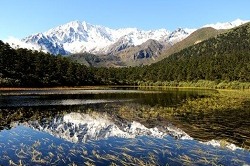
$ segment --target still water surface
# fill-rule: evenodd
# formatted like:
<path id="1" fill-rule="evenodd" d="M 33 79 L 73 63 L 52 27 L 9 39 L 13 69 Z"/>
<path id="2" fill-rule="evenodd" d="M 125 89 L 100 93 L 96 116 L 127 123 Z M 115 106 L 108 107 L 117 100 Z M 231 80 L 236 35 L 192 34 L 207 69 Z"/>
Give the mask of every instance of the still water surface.
<path id="1" fill-rule="evenodd" d="M 0 91 L 0 165 L 100 165 L 168 165 L 250 165 L 250 154 L 249 150 L 243 146 L 249 140 L 250 124 L 250 118 L 249 111 L 237 112 L 226 111 L 205 115 L 195 116 L 188 121 L 183 117 L 175 116 L 164 119 L 159 117 L 153 118 L 146 116 L 137 115 L 139 110 L 144 110 L 153 112 L 163 108 L 178 107 L 183 102 L 188 99 L 201 98 L 217 91 L 197 90 L 190 90 L 170 89 L 166 90 L 158 89 L 150 90 L 134 88 L 115 88 L 111 88 L 79 90 L 45 90 L 5 91 Z M 240 128 L 245 128 L 243 133 Z M 189 126 L 195 126 L 195 130 Z M 235 121 L 238 123 L 229 123 Z"/>

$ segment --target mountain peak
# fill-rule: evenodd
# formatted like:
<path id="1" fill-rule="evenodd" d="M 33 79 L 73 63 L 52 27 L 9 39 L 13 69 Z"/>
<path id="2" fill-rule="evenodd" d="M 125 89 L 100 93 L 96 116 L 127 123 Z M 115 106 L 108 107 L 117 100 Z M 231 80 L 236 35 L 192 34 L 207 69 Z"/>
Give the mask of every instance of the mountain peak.
<path id="1" fill-rule="evenodd" d="M 79 20 L 75 20 L 73 21 L 72 21 L 68 23 L 64 24 L 65 25 L 74 26 L 78 26 L 82 24 Z"/>
<path id="2" fill-rule="evenodd" d="M 47 34 L 48 34 L 48 35 L 52 33 L 54 33 L 59 31 L 63 31 L 67 32 L 65 31 L 70 31 L 70 29 L 74 29 L 75 30 L 79 29 L 79 27 L 82 27 L 82 23 L 80 21 L 76 20 L 74 21 L 72 21 L 67 23 L 51 29 L 44 33 Z"/>
<path id="3" fill-rule="evenodd" d="M 238 25 L 249 21 L 245 21 L 238 18 L 239 19 L 237 19 L 233 21 L 232 22 L 232 23 L 237 24 L 238 24 Z"/>

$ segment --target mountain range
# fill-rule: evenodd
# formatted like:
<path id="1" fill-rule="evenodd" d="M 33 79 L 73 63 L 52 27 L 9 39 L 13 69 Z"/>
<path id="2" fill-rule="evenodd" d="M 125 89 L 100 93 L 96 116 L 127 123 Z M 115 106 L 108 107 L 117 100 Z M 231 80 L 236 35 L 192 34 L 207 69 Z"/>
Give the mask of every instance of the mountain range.
<path id="1" fill-rule="evenodd" d="M 61 54 L 63 55 L 71 53 L 79 53 L 83 52 L 96 53 L 102 53 L 106 54 L 111 53 L 113 49 L 117 51 L 121 50 L 125 48 L 139 45 L 145 42 L 150 39 L 153 39 L 162 42 L 168 42 L 173 44 L 180 40 L 184 38 L 189 34 L 195 30 L 193 29 L 183 29 L 172 32 L 165 29 L 153 30 L 146 31 L 135 28 L 112 29 L 110 28 L 97 25 L 93 25 L 85 22 L 74 21 L 68 23 L 49 30 L 47 32 L 34 34 L 20 40 L 27 44 L 33 44 L 35 49 L 38 44 L 42 50 L 49 52 L 53 54 Z"/>
<path id="2" fill-rule="evenodd" d="M 199 29 L 178 28 L 172 32 L 166 29 L 150 30 L 146 31 L 135 28 L 129 28 L 113 29 L 98 25 L 93 25 L 86 22 L 74 21 L 49 30 L 43 33 L 38 33 L 21 39 L 21 41 L 17 40 L 12 40 L 6 41 L 14 48 L 20 47 L 35 50 L 47 52 L 57 55 L 58 54 L 64 55 L 75 54 L 80 54 L 80 61 L 86 61 L 86 56 L 81 53 L 88 53 L 95 54 L 103 66 L 134 66 L 140 64 L 146 64 L 156 60 L 156 59 L 160 59 L 162 53 L 166 54 L 171 47 L 183 40 Z M 247 22 L 239 19 L 231 22 L 211 24 L 208 24 L 202 27 L 204 29 L 206 27 L 211 27 L 217 30 L 220 29 L 229 29 L 238 26 Z M 96 63 L 92 62 L 86 64 L 95 66 Z"/>

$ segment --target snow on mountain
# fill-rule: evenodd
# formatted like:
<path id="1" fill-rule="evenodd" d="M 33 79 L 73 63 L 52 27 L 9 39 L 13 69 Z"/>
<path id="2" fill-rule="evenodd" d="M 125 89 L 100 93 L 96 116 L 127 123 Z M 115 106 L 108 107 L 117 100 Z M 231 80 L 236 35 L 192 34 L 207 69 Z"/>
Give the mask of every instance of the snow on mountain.
<path id="1" fill-rule="evenodd" d="M 34 45 L 39 45 L 41 49 L 41 50 L 45 50 L 45 52 L 48 52 L 54 54 L 60 54 L 65 55 L 69 53 L 69 52 L 64 49 L 62 44 L 58 43 L 59 42 L 54 42 L 53 38 L 45 34 L 39 33 L 38 34 L 31 36 L 28 37 L 22 40 L 23 42 Z"/>
<path id="2" fill-rule="evenodd" d="M 184 28 L 186 29 L 179 28 L 169 34 L 168 38 L 166 39 L 169 39 L 164 42 L 170 42 L 171 46 L 172 45 L 184 39 L 196 30 L 197 29 L 190 29 Z"/>
<path id="3" fill-rule="evenodd" d="M 246 23 L 250 21 L 250 20 L 245 21 L 238 19 L 235 20 L 235 21 L 223 23 L 217 22 L 219 23 L 213 24 L 208 24 L 202 27 L 211 27 L 215 29 L 230 29 L 241 25 Z"/>
<path id="4" fill-rule="evenodd" d="M 39 44 L 33 43 L 26 43 L 22 41 L 21 40 L 14 37 L 9 37 L 8 39 L 4 40 L 4 42 L 9 43 L 10 46 L 15 49 L 22 48 L 26 48 L 28 49 L 40 51 L 41 50 L 45 52 L 48 52 L 48 50 L 43 50 Z"/>
<path id="5" fill-rule="evenodd" d="M 151 30 L 146 31 L 135 28 L 129 28 L 113 29 L 106 27 L 98 25 L 93 25 L 86 22 L 73 21 L 68 23 L 49 30 L 47 32 L 34 34 L 27 37 L 21 40 L 11 40 L 7 41 L 11 46 L 15 48 L 20 47 L 36 50 L 40 50 L 54 54 L 60 54 L 64 55 L 72 53 L 79 53 L 84 52 L 104 54 L 109 54 L 112 50 L 116 51 L 119 50 L 119 51 L 127 48 L 140 45 L 150 39 L 155 40 L 159 42 L 164 45 L 172 45 L 184 39 L 197 29 L 179 28 L 172 32 L 165 29 Z M 240 25 L 249 22 L 238 19 L 232 22 L 211 24 L 203 26 L 206 27 L 212 27 L 216 29 L 229 29 Z"/>
<path id="6" fill-rule="evenodd" d="M 43 33 L 47 36 L 51 38 L 53 42 L 62 44 L 65 50 L 66 50 L 72 53 L 83 52 L 85 51 L 90 52 L 94 52 L 90 50 L 95 50 L 106 46 L 112 43 L 114 40 L 113 30 L 105 27 L 92 25 L 85 22 L 74 21 L 60 26 Z"/>
<path id="7" fill-rule="evenodd" d="M 35 34 L 22 39 L 23 42 L 28 43 L 36 44 L 40 45 L 45 48 L 51 53 L 56 54 L 58 53 L 63 54 L 63 49 L 65 50 L 65 54 L 70 53 L 88 52 L 93 53 L 107 53 L 111 45 L 121 41 L 128 43 L 130 43 L 126 45 L 135 46 L 139 45 L 150 39 L 153 39 L 162 42 L 168 42 L 175 43 L 181 40 L 186 37 L 195 30 L 191 29 L 182 29 L 178 31 L 171 32 L 165 29 L 153 30 L 146 31 L 135 28 L 112 29 L 105 27 L 97 25 L 93 25 L 85 22 L 74 21 L 49 30 L 47 32 Z"/>

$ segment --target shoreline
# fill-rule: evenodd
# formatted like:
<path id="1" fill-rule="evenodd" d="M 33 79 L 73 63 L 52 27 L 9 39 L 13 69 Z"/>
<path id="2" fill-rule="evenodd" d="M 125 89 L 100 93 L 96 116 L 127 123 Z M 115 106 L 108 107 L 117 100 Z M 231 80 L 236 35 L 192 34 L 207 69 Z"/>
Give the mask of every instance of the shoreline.
<path id="1" fill-rule="evenodd" d="M 26 90 L 85 90 L 98 89 L 110 87 L 111 86 L 88 86 L 72 87 L 65 87 L 61 86 L 63 87 L 41 87 L 39 88 L 35 87 L 37 88 L 27 87 L 0 87 L 0 91 L 11 91 Z"/>
<path id="2" fill-rule="evenodd" d="M 228 91 L 250 91 L 250 89 L 241 89 L 223 88 L 216 88 L 206 87 L 186 86 L 153 86 L 155 85 L 150 86 L 132 85 L 101 85 L 99 86 L 95 85 L 93 86 L 88 86 L 70 87 L 63 86 L 61 87 L 0 87 L 0 91 L 10 91 L 35 90 L 93 90 L 98 89 L 117 88 L 136 88 L 155 89 L 194 89 L 207 90 L 211 90 Z"/>

